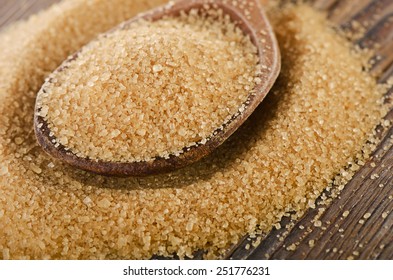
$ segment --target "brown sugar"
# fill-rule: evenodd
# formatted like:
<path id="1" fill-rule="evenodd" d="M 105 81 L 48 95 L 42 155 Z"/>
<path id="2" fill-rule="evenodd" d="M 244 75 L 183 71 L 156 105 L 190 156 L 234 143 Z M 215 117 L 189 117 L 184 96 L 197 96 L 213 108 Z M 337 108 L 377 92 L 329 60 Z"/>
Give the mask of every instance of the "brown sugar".
<path id="1" fill-rule="evenodd" d="M 108 178 L 77 170 L 48 157 L 37 144 L 33 131 L 33 117 L 35 97 L 45 78 L 68 56 L 91 40 L 95 35 L 111 28 L 121 21 L 165 1 L 112 0 L 80 1 L 69 0 L 61 3 L 24 22 L 12 26 L 3 31 L 0 38 L 0 258 L 23 259 L 53 258 L 58 259 L 145 259 L 157 255 L 170 256 L 176 254 L 180 257 L 191 256 L 198 249 L 206 250 L 205 258 L 216 258 L 245 234 L 257 231 L 268 232 L 288 212 L 304 213 L 340 171 L 360 153 L 365 142 L 385 111 L 380 101 L 383 94 L 372 76 L 362 70 L 364 56 L 352 50 L 350 44 L 330 28 L 323 15 L 304 5 L 287 5 L 269 10 L 282 53 L 282 72 L 274 88 L 245 124 L 215 152 L 198 163 L 176 172 L 143 178 Z M 365 156 L 372 151 L 366 149 Z"/>
<path id="2" fill-rule="evenodd" d="M 174 18 L 167 18 L 152 22 L 141 20 L 133 23 L 125 29 L 120 29 L 100 37 L 83 48 L 75 60 L 64 62 L 60 71 L 51 74 L 41 90 L 37 102 L 39 113 L 47 122 L 58 143 L 68 148 L 79 157 L 98 160 L 124 162 L 153 160 L 156 156 L 167 157 L 172 154 L 180 154 L 184 147 L 188 147 L 204 141 L 241 109 L 242 105 L 253 91 L 259 70 L 257 50 L 248 37 L 220 10 L 194 10 Z"/>

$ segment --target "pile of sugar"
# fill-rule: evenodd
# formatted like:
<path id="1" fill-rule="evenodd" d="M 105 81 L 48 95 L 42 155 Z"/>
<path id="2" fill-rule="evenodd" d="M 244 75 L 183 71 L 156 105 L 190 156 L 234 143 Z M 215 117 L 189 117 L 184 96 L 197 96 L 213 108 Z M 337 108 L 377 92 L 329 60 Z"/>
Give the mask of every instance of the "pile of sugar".
<path id="1" fill-rule="evenodd" d="M 171 154 L 180 154 L 183 148 L 206 140 L 218 128 L 235 114 L 253 90 L 258 73 L 258 61 L 257 50 L 249 38 L 230 20 L 229 16 L 214 10 L 194 10 L 174 18 L 166 18 L 154 22 L 138 21 L 125 28 L 100 37 L 82 49 L 77 58 L 63 64 L 61 71 L 51 74 L 41 90 L 37 102 L 39 113 L 47 122 L 57 141 L 56 146 L 63 145 L 80 157 L 99 160 L 125 162 L 134 161 L 148 161 L 157 156 L 167 157 Z"/>
<path id="2" fill-rule="evenodd" d="M 35 96 L 44 79 L 59 63 L 98 33 L 106 30 L 120 21 L 163 1 L 106 0 L 82 1 L 64 1 L 24 23 L 12 27 L 0 34 L 0 216 L 0 257 L 17 259 L 24 258 L 92 258 L 150 258 L 153 254 L 189 256 L 197 249 L 207 250 L 206 258 L 215 258 L 244 235 L 258 229 L 267 233 L 288 211 L 304 212 L 344 166 L 360 153 L 363 144 L 383 113 L 379 100 L 382 96 L 374 79 L 362 70 L 362 56 L 352 52 L 348 43 L 329 28 L 323 16 L 306 6 L 300 5 L 272 9 L 269 13 L 274 25 L 282 53 L 282 72 L 276 85 L 265 101 L 235 134 L 211 155 L 199 162 L 180 171 L 168 174 L 144 178 L 107 178 L 74 169 L 48 157 L 37 144 L 33 132 L 33 115 Z"/>

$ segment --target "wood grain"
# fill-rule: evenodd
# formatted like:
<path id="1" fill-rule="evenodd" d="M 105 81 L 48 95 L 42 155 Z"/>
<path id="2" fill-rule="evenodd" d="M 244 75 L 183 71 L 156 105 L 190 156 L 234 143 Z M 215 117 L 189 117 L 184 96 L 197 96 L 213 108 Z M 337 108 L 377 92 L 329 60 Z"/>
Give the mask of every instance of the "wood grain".
<path id="1" fill-rule="evenodd" d="M 341 192 L 338 198 L 332 200 L 329 206 L 319 205 L 314 209 L 309 209 L 302 219 L 292 223 L 289 218 L 284 218 L 281 223 L 281 229 L 272 231 L 268 234 L 258 237 L 263 239 L 257 248 L 250 246 L 249 250 L 245 249 L 246 245 L 254 242 L 256 238 L 243 237 L 242 241 L 230 248 L 224 258 L 239 259 L 345 259 L 349 258 L 360 259 L 393 259 L 393 125 L 386 127 L 379 127 L 376 132 L 382 140 L 376 149 L 372 157 L 356 174 Z M 344 0 L 315 0 L 310 2 L 318 9 L 326 11 L 331 21 L 338 27 L 345 30 L 351 30 L 355 20 L 367 26 L 365 35 L 354 42 L 361 47 L 372 47 L 376 48 L 375 63 L 370 71 L 379 77 L 379 82 L 386 82 L 389 77 L 393 77 L 393 0 L 362 0 L 358 1 Z M 15 20 L 23 18 L 48 6 L 58 0 L 0 0 L 0 28 Z M 393 88 L 386 94 L 386 100 L 391 102 L 393 97 Z M 393 110 L 384 118 L 393 122 Z M 315 226 L 314 221 L 317 216 L 322 225 Z M 203 252 L 196 252 L 196 259 L 202 258 Z M 325 191 L 324 195 L 338 191 L 334 188 L 329 191 Z M 366 213 L 370 213 L 371 217 L 365 218 Z"/>
<path id="2" fill-rule="evenodd" d="M 30 15 L 36 13 L 41 10 L 47 7 L 56 2 L 59 2 L 59 0 L 0 0 L 0 28 L 5 26 L 14 21 L 27 18 Z"/>

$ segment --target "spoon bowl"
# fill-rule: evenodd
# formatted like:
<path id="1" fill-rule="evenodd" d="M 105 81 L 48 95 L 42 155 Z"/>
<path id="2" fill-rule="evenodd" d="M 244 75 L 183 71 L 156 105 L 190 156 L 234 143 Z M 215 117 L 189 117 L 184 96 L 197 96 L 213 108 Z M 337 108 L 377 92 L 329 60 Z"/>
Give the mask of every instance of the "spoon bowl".
<path id="1" fill-rule="evenodd" d="M 193 9 L 220 9 L 231 18 L 244 33 L 250 36 L 252 43 L 256 46 L 261 70 L 259 81 L 254 89 L 253 94 L 249 94 L 247 100 L 239 106 L 238 112 L 232 116 L 230 120 L 224 123 L 214 131 L 212 135 L 203 141 L 189 147 L 184 147 L 182 153 L 163 158 L 159 156 L 150 161 L 126 162 L 118 162 L 94 160 L 87 158 L 78 157 L 63 145 L 55 144 L 55 136 L 51 132 L 46 120 L 39 115 L 40 107 L 36 104 L 34 119 L 34 126 L 37 139 L 39 143 L 46 152 L 52 156 L 75 167 L 98 174 L 112 176 L 144 176 L 172 171 L 186 166 L 203 158 L 219 146 L 243 124 L 265 97 L 274 83 L 280 71 L 280 52 L 271 26 L 258 0 L 229 1 L 221 0 L 183 0 L 165 5 L 139 15 L 121 24 L 107 33 L 120 29 L 126 30 L 134 22 L 142 19 L 155 21 L 167 16 L 177 17 L 182 11 L 186 13 Z M 79 53 L 77 52 L 67 59 L 65 63 L 77 59 Z M 60 66 L 54 73 L 63 71 L 64 67 Z"/>

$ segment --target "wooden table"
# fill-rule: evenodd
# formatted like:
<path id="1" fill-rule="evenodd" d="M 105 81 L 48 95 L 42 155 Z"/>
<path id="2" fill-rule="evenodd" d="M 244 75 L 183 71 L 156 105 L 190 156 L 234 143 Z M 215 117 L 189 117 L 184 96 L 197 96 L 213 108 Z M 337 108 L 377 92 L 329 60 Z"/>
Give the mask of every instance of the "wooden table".
<path id="1" fill-rule="evenodd" d="M 376 130 L 382 140 L 374 153 L 373 159 L 368 162 L 356 174 L 341 193 L 339 199 L 334 199 L 319 219 L 327 227 L 315 227 L 313 220 L 321 206 L 309 210 L 302 219 L 294 223 L 287 219 L 283 219 L 280 230 L 273 230 L 269 234 L 262 236 L 262 242 L 257 248 L 245 249 L 246 245 L 255 240 L 245 236 L 241 242 L 229 249 L 224 258 L 243 259 L 345 259 L 349 258 L 362 259 L 393 259 L 393 192 L 393 124 L 389 129 L 380 127 Z M 376 62 L 371 71 L 382 82 L 393 76 L 393 0 L 315 0 L 310 2 L 318 9 L 327 11 L 330 19 L 338 27 L 344 29 L 351 29 L 351 23 L 354 19 L 361 23 L 368 23 L 366 35 L 355 42 L 360 46 L 368 47 L 376 43 L 380 44 L 376 52 Z M 59 0 L 0 0 L 0 28 L 16 20 L 21 19 L 46 7 Z M 384 118 L 393 122 L 393 109 Z M 387 94 L 388 100 L 393 98 L 393 87 Z M 348 217 L 342 219 L 344 211 L 349 211 Z M 379 178 L 371 179 L 371 174 L 379 174 Z M 372 214 L 370 218 L 362 218 L 367 212 Z M 386 218 L 382 217 L 382 213 L 387 213 Z M 197 254 L 196 258 L 200 258 L 202 254 Z M 361 219 L 365 223 L 358 223 Z M 310 246 L 314 242 L 315 246 Z"/>

